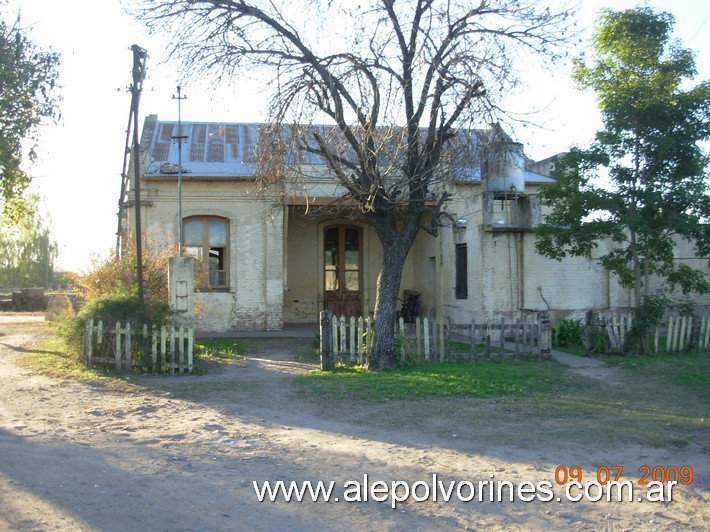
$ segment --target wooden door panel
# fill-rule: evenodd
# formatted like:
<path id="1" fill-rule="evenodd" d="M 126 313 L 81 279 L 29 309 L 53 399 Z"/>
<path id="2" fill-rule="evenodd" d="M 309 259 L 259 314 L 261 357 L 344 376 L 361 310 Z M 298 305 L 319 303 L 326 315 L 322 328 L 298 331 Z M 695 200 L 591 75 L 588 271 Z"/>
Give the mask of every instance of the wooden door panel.
<path id="1" fill-rule="evenodd" d="M 330 310 L 337 316 L 358 317 L 362 315 L 361 267 L 362 261 L 361 238 L 361 229 L 347 226 L 333 226 L 325 229 L 324 234 L 324 270 L 323 274 L 324 284 L 324 308 Z"/>

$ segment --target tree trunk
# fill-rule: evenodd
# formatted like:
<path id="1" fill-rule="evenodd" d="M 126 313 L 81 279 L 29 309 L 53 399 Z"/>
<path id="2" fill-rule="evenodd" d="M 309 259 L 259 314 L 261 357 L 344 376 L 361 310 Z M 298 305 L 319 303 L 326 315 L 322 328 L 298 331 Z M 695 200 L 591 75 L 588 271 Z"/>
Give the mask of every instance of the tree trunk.
<path id="1" fill-rule="evenodd" d="M 396 318 L 399 299 L 399 291 L 404 263 L 412 243 L 407 239 L 402 239 L 391 245 L 383 243 L 384 255 L 383 260 L 377 283 L 377 293 L 374 314 L 374 338 L 371 350 L 367 357 L 367 369 L 375 371 L 393 367 L 395 363 L 395 355 L 394 342 L 396 330 Z"/>
<path id="2" fill-rule="evenodd" d="M 642 279 L 641 277 L 642 273 L 638 250 L 636 231 L 632 228 L 630 230 L 630 248 L 632 259 L 632 265 L 634 273 L 634 308 L 638 311 L 640 308 L 642 300 Z"/>

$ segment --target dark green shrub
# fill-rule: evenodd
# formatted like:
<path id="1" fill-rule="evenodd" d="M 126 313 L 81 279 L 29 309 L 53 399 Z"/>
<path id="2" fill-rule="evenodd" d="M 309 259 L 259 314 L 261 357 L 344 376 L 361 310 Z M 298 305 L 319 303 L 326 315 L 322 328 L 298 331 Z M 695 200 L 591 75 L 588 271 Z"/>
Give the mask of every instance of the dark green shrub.
<path id="1" fill-rule="evenodd" d="M 584 328 L 580 320 L 561 319 L 556 321 L 556 322 L 552 329 L 553 346 L 565 348 L 570 347 L 584 347 Z"/>
<path id="2" fill-rule="evenodd" d="M 661 296 L 647 296 L 639 308 L 635 310 L 634 321 L 627 337 L 624 349 L 626 353 L 643 354 L 649 353 L 652 343 L 652 335 L 654 330 L 660 323 L 669 304 L 668 298 Z"/>
<path id="3" fill-rule="evenodd" d="M 98 297 L 86 303 L 77 316 L 66 319 L 58 325 L 57 331 L 59 336 L 64 339 L 70 354 L 78 358 L 83 357 L 86 324 L 89 317 L 93 317 L 95 322 L 102 319 L 104 328 L 113 327 L 118 321 L 123 325 L 130 323 L 133 330 L 141 329 L 143 324 L 159 326 L 167 322 L 169 315 L 169 310 L 167 302 L 157 301 L 146 301 L 145 314 L 141 310 L 137 296 L 124 294 Z"/>

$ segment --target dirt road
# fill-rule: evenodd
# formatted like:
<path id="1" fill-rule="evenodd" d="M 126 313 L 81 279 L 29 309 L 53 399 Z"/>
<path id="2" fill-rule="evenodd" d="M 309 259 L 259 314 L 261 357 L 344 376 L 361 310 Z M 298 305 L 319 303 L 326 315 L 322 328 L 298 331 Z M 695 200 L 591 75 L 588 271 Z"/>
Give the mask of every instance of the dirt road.
<path id="1" fill-rule="evenodd" d="M 42 322 L 0 322 L 0 530 L 147 530 L 184 531 L 261 530 L 408 530 L 488 528 L 492 530 L 543 529 L 617 530 L 630 529 L 708 529 L 708 456 L 692 444 L 678 451 L 632 445 L 603 446 L 590 441 L 560 441 L 559 436 L 527 438 L 537 420 L 488 428 L 484 422 L 487 409 L 497 408 L 494 401 L 471 404 L 464 398 L 405 405 L 385 405 L 332 410 L 327 401 L 306 401 L 297 392 L 293 376 L 310 366 L 297 362 L 282 345 L 212 374 L 176 378 L 140 377 L 136 386 L 119 390 L 105 384 L 50 378 L 19 366 L 16 359 L 47 330 Z M 350 480 L 420 483 L 417 494 L 420 499 L 435 473 L 444 486 L 470 480 L 477 489 L 479 481 L 552 482 L 557 465 L 580 465 L 590 480 L 600 464 L 621 464 L 634 474 L 641 465 L 693 463 L 696 477 L 692 485 L 675 488 L 672 502 L 568 502 L 561 486 L 554 486 L 552 501 L 459 502 L 454 493 L 449 502 L 404 500 L 393 509 L 390 501 L 344 502 Z M 334 494 L 341 502 L 258 502 L 252 482 L 276 481 L 335 481 Z M 462 417 L 437 421 L 436 409 L 456 412 L 460 404 Z M 390 421 L 393 408 L 401 412 L 396 423 Z M 467 485 L 456 484 L 465 498 Z"/>

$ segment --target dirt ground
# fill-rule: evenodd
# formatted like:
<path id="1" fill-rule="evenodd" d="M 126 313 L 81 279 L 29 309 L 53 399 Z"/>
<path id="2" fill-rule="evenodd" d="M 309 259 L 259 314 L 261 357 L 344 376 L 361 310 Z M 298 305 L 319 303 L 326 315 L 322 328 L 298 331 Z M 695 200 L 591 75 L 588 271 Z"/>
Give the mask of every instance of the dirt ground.
<path id="1" fill-rule="evenodd" d="M 710 526 L 707 501 L 710 476 L 707 442 L 693 442 L 677 450 L 619 442 L 612 445 L 566 436 L 555 427 L 542 427 L 534 416 L 500 413 L 501 403 L 464 398 L 430 399 L 408 404 L 353 404 L 303 399 L 293 377 L 312 366 L 293 359 L 293 343 L 274 342 L 239 364 L 232 364 L 204 375 L 181 377 L 126 377 L 137 386 L 118 388 L 102 383 L 53 378 L 32 371 L 16 363 L 47 330 L 40 317 L 20 316 L 0 320 L 0 530 L 112 530 L 201 531 L 244 530 L 447 530 L 484 528 L 494 530 L 567 529 L 592 530 L 707 530 Z M 696 477 L 691 485 L 674 487 L 672 502 L 569 502 L 558 485 L 551 501 L 405 501 L 392 508 L 390 501 L 343 502 L 349 480 L 430 482 L 434 473 L 443 481 L 553 482 L 557 465 L 580 465 L 587 481 L 604 464 L 622 464 L 639 492 L 637 469 L 642 466 L 692 464 Z M 258 502 L 252 481 L 335 481 L 340 502 Z M 620 385 L 598 381 L 601 397 L 608 387 Z M 495 423 L 487 423 L 488 414 L 496 411 Z"/>

